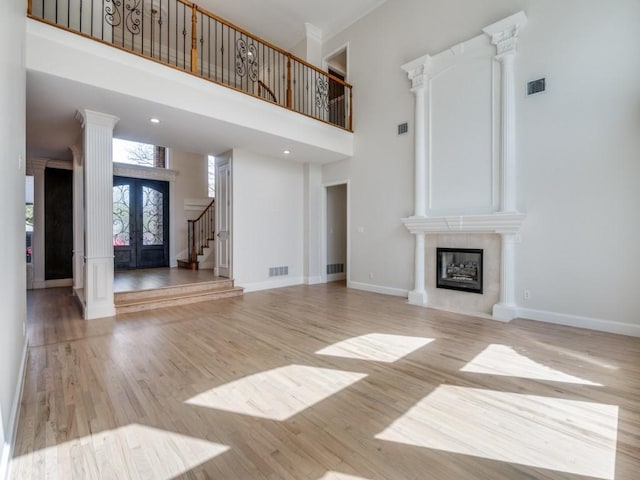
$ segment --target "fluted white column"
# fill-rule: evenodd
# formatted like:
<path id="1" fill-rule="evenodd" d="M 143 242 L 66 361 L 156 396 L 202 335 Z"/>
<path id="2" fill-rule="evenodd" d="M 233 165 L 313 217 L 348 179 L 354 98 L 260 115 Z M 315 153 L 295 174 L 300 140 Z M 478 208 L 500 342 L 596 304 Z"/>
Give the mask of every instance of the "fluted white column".
<path id="1" fill-rule="evenodd" d="M 502 79 L 501 86 L 501 167 L 502 174 L 501 183 L 501 195 L 500 210 L 503 212 L 514 212 L 517 210 L 516 199 L 516 180 L 515 125 L 515 104 L 514 71 L 515 49 L 498 56 L 501 66 Z"/>
<path id="2" fill-rule="evenodd" d="M 501 185 L 500 210 L 503 213 L 517 212 L 516 143 L 515 112 L 515 80 L 514 71 L 516 50 L 519 31 L 528 21 L 523 11 L 509 17 L 487 27 L 483 31 L 491 37 L 491 42 L 496 46 L 497 52 L 496 59 L 500 62 L 501 68 Z M 493 317 L 498 320 L 509 321 L 517 316 L 517 307 L 515 299 L 515 246 L 516 236 L 512 234 L 501 234 L 501 263 L 500 296 L 499 303 L 493 306 Z"/>
<path id="3" fill-rule="evenodd" d="M 414 218 L 424 218 L 426 215 L 428 175 L 427 162 L 429 130 L 428 104 L 429 94 L 428 90 L 429 84 L 429 69 L 431 57 L 427 55 L 407 64 L 402 66 L 412 83 L 411 91 L 415 97 L 414 128 Z M 425 285 L 425 233 L 417 233 L 415 237 L 414 270 L 414 289 L 409 293 L 408 298 L 409 303 L 421 305 L 426 305 L 428 301 Z"/>
<path id="4" fill-rule="evenodd" d="M 496 46 L 497 54 L 495 58 L 500 62 L 501 68 L 501 173 L 501 189 L 500 212 L 513 212 L 517 211 L 516 198 L 516 170 L 515 87 L 514 67 L 518 36 L 521 28 L 527 23 L 527 18 L 524 12 L 520 12 L 482 29 L 491 39 L 492 44 Z"/>
<path id="5" fill-rule="evenodd" d="M 113 128 L 119 119 L 114 116 L 82 109 L 77 115 L 84 128 L 84 178 L 85 206 L 84 219 L 86 239 L 85 248 L 85 273 L 84 277 L 85 319 L 100 318 L 115 315 L 113 287 L 114 272 L 113 239 L 112 229 L 113 221 L 113 175 L 112 152 Z"/>
<path id="6" fill-rule="evenodd" d="M 74 290 L 84 289 L 84 178 L 83 155 L 83 150 L 81 145 L 74 145 L 69 147 L 73 155 L 73 286 Z"/>

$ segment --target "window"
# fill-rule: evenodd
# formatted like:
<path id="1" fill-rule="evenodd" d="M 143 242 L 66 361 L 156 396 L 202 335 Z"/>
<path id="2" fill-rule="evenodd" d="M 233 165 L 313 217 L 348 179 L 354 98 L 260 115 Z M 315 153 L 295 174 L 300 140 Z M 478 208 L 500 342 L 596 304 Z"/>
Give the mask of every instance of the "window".
<path id="1" fill-rule="evenodd" d="M 211 199 L 215 197 L 215 157 L 210 155 L 208 158 L 208 195 Z"/>
<path id="2" fill-rule="evenodd" d="M 165 147 L 138 142 L 124 140 L 113 138 L 113 162 L 124 163 L 157 168 L 166 168 L 166 151 Z"/>

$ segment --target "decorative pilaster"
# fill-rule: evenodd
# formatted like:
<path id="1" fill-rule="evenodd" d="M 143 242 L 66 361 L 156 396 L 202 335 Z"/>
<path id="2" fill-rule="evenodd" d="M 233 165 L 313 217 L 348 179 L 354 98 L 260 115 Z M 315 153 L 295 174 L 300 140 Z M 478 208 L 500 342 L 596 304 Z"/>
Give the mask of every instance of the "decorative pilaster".
<path id="1" fill-rule="evenodd" d="M 501 63 L 501 188 L 500 211 L 506 213 L 517 212 L 516 171 L 515 85 L 514 68 L 519 30 L 527 23 L 527 18 L 523 11 L 486 27 L 483 31 L 490 36 L 492 44 L 496 46 L 497 52 L 496 59 Z M 509 321 L 517 317 L 517 306 L 515 300 L 515 235 L 502 235 L 501 259 L 500 300 L 493 308 L 493 315 L 496 320 Z"/>
<path id="2" fill-rule="evenodd" d="M 426 305 L 428 301 L 425 284 L 425 233 L 417 233 L 415 237 L 414 268 L 414 289 L 408 293 L 408 303 L 416 305 Z"/>
<path id="3" fill-rule="evenodd" d="M 83 150 L 81 145 L 74 145 L 69 147 L 73 156 L 73 286 L 74 290 L 84 289 L 84 232 L 84 179 Z"/>
<path id="4" fill-rule="evenodd" d="M 517 317 L 517 306 L 515 300 L 515 285 L 514 281 L 515 261 L 515 251 L 514 247 L 516 236 L 513 234 L 501 234 L 501 263 L 500 294 L 499 303 L 493 306 L 493 316 L 496 320 L 509 321 Z"/>
<path id="5" fill-rule="evenodd" d="M 414 126 L 414 213 L 413 218 L 423 218 L 426 214 L 426 187 L 429 183 L 427 168 L 427 133 L 430 127 L 428 123 L 428 97 L 429 78 L 428 71 L 431 60 L 431 56 L 427 55 L 402 66 L 412 83 L 411 91 L 415 97 Z M 416 235 L 415 242 L 414 265 L 414 289 L 408 294 L 408 300 L 410 304 L 426 305 L 428 300 L 425 285 L 425 235 L 421 233 Z"/>
<path id="6" fill-rule="evenodd" d="M 528 22 L 524 12 L 520 12 L 482 29 L 491 39 L 492 44 L 496 46 L 497 52 L 496 59 L 501 63 L 501 187 L 500 212 L 513 212 L 517 211 L 516 198 L 516 177 L 515 122 L 515 90 L 514 67 L 518 36 L 520 29 Z"/>
<path id="7" fill-rule="evenodd" d="M 431 61 L 431 57 L 427 55 L 402 66 L 412 83 L 411 91 L 415 97 L 414 125 L 414 166 L 415 170 L 414 183 L 414 217 L 424 217 L 426 210 L 426 185 L 429 184 L 427 176 L 427 132 L 429 132 L 430 127 L 428 123 L 427 110 L 429 79 L 428 71 Z"/>
<path id="8" fill-rule="evenodd" d="M 119 119 L 113 116 L 87 110 L 77 112 L 77 118 L 81 121 L 84 131 L 84 181 L 85 201 L 84 222 L 86 235 L 85 264 L 85 320 L 115 315 L 113 287 L 114 271 L 113 242 L 112 230 L 113 178 L 112 150 L 113 128 Z"/>

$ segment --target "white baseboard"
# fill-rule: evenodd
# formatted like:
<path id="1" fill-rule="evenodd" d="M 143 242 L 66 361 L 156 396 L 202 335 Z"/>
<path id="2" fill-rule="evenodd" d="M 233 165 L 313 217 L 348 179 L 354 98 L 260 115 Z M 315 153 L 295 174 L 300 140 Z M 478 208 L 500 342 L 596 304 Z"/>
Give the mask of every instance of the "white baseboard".
<path id="1" fill-rule="evenodd" d="M 624 335 L 640 337 L 640 325 L 624 323 L 580 316 L 568 314 L 523 308 L 518 308 L 518 317 L 521 318 L 562 325 L 587 329 L 606 332 Z"/>
<path id="2" fill-rule="evenodd" d="M 332 282 L 336 281 L 345 280 L 346 278 L 346 273 L 342 272 L 344 273 L 328 274 L 327 275 L 327 282 Z"/>
<path id="3" fill-rule="evenodd" d="M 111 317 L 116 315 L 116 309 L 114 304 L 100 305 L 85 305 L 84 312 L 84 320 L 90 320 L 102 318 Z"/>
<path id="4" fill-rule="evenodd" d="M 39 289 L 52 288 L 73 286 L 73 279 L 72 278 L 68 279 L 58 279 L 54 280 L 34 281 L 33 284 L 33 289 Z"/>
<path id="5" fill-rule="evenodd" d="M 26 365 L 28 349 L 28 341 L 25 339 L 20 367 L 18 374 L 18 383 L 17 383 L 10 415 L 9 419 L 7 432 L 9 433 L 9 438 L 5 438 L 0 451 L 0 479 L 5 480 L 9 478 L 11 465 L 11 460 L 13 456 L 17 434 L 18 423 L 20 412 L 20 408 L 22 400 L 26 370 Z"/>
<path id="6" fill-rule="evenodd" d="M 305 277 L 304 280 L 304 284 L 309 285 L 314 285 L 323 283 L 322 276 L 315 276 L 311 277 Z"/>
<path id="7" fill-rule="evenodd" d="M 351 281 L 347 287 L 351 288 L 371 292 L 407 298 L 408 296 L 408 291 L 406 290 L 395 288 L 364 283 Z"/>
<path id="8" fill-rule="evenodd" d="M 300 285 L 304 283 L 303 277 L 286 277 L 284 278 L 278 279 L 261 282 L 250 283 L 246 284 L 247 283 L 236 282 L 240 286 L 244 288 L 244 292 L 247 293 L 270 289 L 286 287 L 291 286 Z"/>

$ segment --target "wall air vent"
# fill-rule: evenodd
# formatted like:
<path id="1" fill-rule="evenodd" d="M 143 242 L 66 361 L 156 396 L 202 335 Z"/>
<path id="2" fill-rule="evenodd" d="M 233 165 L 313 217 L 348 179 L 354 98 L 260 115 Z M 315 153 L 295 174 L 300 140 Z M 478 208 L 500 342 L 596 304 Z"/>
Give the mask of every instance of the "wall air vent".
<path id="1" fill-rule="evenodd" d="M 288 266 L 281 266 L 279 267 L 270 267 L 269 270 L 269 277 L 289 275 Z"/>
<path id="2" fill-rule="evenodd" d="M 536 80 L 530 81 L 527 84 L 527 96 L 533 95 L 545 92 L 546 88 L 546 78 L 541 78 Z"/>
<path id="3" fill-rule="evenodd" d="M 344 273 L 344 264 L 328 264 L 326 274 L 331 274 Z"/>
<path id="4" fill-rule="evenodd" d="M 408 122 L 403 122 L 405 123 L 398 124 L 397 129 L 397 135 L 403 135 L 408 133 Z"/>

